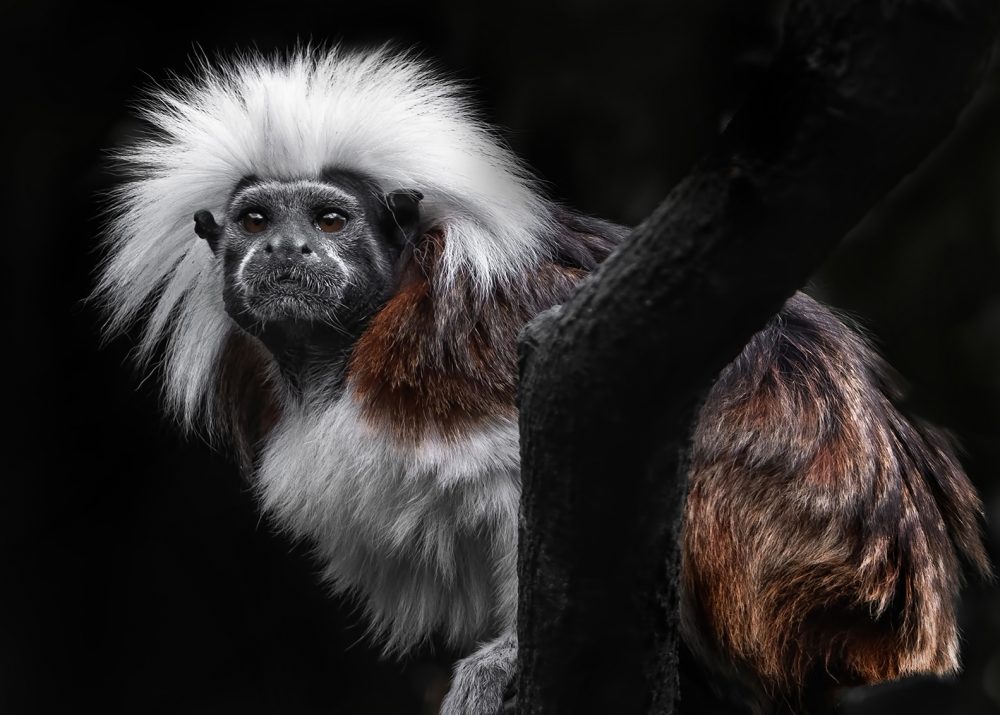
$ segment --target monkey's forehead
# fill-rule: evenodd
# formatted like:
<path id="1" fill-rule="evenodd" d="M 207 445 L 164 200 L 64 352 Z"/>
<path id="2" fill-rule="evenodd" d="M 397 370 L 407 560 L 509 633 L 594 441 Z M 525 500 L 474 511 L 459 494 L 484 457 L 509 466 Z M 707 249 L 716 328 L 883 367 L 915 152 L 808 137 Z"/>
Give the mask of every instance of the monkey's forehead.
<path id="1" fill-rule="evenodd" d="M 291 179 L 254 177 L 239 182 L 229 201 L 230 209 L 236 209 L 257 203 L 280 203 L 287 206 L 295 207 L 302 206 L 311 207 L 318 203 L 331 203 L 360 212 L 370 200 L 379 194 L 375 184 L 338 182 L 331 178 L 305 178 Z"/>

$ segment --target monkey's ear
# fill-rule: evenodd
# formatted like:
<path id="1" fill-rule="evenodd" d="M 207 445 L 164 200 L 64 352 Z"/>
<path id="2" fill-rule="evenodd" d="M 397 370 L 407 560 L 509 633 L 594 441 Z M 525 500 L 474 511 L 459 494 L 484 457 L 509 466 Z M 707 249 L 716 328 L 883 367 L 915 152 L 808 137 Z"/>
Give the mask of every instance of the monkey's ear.
<path id="1" fill-rule="evenodd" d="M 196 234 L 207 241 L 213 253 L 217 253 L 219 243 L 223 230 L 216 222 L 213 215 L 208 210 L 200 210 L 194 214 L 195 230 Z"/>
<path id="2" fill-rule="evenodd" d="M 388 193 L 385 197 L 385 201 L 395 223 L 404 233 L 407 238 L 411 238 L 411 233 L 417 226 L 419 219 L 419 202 L 423 199 L 423 195 L 420 191 L 413 189 L 402 189 Z"/>

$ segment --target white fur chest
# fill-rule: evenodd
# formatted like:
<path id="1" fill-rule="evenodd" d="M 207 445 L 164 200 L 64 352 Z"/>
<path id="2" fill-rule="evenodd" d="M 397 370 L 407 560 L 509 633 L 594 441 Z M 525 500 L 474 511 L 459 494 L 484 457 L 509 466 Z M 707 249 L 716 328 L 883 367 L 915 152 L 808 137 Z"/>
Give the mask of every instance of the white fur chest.
<path id="1" fill-rule="evenodd" d="M 516 538 L 519 495 L 517 424 L 510 420 L 494 423 L 456 441 L 430 437 L 415 445 L 404 445 L 368 425 L 349 394 L 317 411 L 305 405 L 290 405 L 265 445 L 256 480 L 264 508 L 279 524 L 315 545 L 325 577 L 338 591 L 347 591 L 361 598 L 376 633 L 385 637 L 387 651 L 409 648 L 438 630 L 454 645 L 468 644 L 513 621 L 516 604 Z"/>

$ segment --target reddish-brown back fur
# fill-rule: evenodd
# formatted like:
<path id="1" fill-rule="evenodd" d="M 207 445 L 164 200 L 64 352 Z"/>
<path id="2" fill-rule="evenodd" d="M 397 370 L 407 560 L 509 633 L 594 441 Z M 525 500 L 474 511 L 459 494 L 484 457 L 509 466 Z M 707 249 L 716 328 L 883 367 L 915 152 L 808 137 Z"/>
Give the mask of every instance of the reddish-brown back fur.
<path id="1" fill-rule="evenodd" d="M 894 392 L 882 363 L 856 335 L 816 302 L 798 294 L 723 373 L 702 410 L 695 435 L 689 499 L 684 534 L 684 574 L 687 603 L 695 629 L 704 630 L 700 647 L 761 678 L 768 690 L 795 693 L 805 682 L 872 683 L 918 672 L 946 673 L 957 668 L 957 636 L 954 605 L 960 578 L 960 554 L 984 571 L 988 566 L 978 533 L 979 500 L 944 439 L 929 428 L 906 420 L 893 405 Z"/>

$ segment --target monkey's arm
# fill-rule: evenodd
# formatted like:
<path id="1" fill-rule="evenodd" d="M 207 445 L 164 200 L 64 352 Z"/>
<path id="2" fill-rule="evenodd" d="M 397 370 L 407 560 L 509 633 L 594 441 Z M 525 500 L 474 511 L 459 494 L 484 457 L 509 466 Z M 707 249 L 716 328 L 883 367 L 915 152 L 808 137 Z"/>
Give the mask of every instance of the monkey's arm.
<path id="1" fill-rule="evenodd" d="M 683 552 L 685 640 L 703 659 L 743 673 L 763 685 L 763 691 L 796 695 L 808 686 L 876 682 L 916 673 L 948 673 L 958 669 L 958 637 L 954 612 L 963 558 L 985 573 L 989 567 L 979 534 L 980 503 L 946 439 L 930 427 L 905 417 L 893 403 L 898 395 L 885 365 L 859 336 L 811 298 L 798 293 L 720 376 L 700 413 L 694 438 Z"/>
<path id="2" fill-rule="evenodd" d="M 516 674 L 518 653 L 517 638 L 515 631 L 506 631 L 494 640 L 487 643 L 456 664 L 451 686 L 442 705 L 441 715 L 499 715 L 503 710 L 505 698 Z"/>

